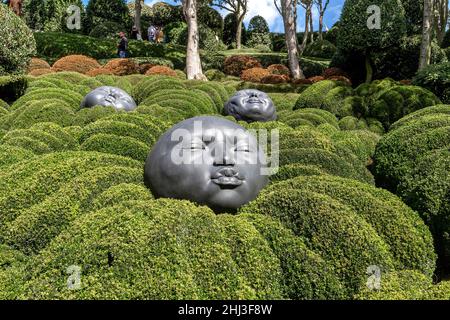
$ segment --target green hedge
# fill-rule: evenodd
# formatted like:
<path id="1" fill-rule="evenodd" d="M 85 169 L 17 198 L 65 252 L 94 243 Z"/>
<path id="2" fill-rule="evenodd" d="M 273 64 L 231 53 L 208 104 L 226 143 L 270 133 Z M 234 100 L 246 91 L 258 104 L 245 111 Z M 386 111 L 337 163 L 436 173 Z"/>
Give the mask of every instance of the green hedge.
<path id="1" fill-rule="evenodd" d="M 431 65 L 418 72 L 413 79 L 413 83 L 418 86 L 425 88 L 431 91 L 435 94 L 441 99 L 443 103 L 450 103 L 450 75 L 450 62 L 444 63 Z"/>
<path id="2" fill-rule="evenodd" d="M 165 77 L 161 76 L 151 76 L 141 81 L 133 88 L 132 95 L 138 104 L 142 103 L 145 99 L 156 92 L 160 90 L 176 89 L 180 90 L 186 88 L 182 81 L 178 79 Z"/>
<path id="3" fill-rule="evenodd" d="M 395 260 L 395 266 L 399 269 L 411 269 L 418 270 L 430 277 L 434 274 L 436 256 L 433 245 L 433 239 L 429 230 L 416 212 L 412 210 L 394 195 L 382 189 L 378 189 L 367 184 L 343 178 L 326 175 L 322 176 L 300 177 L 280 183 L 268 188 L 267 192 L 275 191 L 281 187 L 305 190 L 327 195 L 349 207 L 368 222 L 376 231 L 388 246 Z"/>
<path id="4" fill-rule="evenodd" d="M 198 207 L 186 201 L 160 200 L 126 203 L 80 216 L 64 231 L 37 257 L 22 296 L 35 299 L 51 298 L 70 299 L 96 299 L 100 298 L 123 299 L 278 299 L 283 297 L 282 271 L 279 261 L 264 238 L 250 222 L 224 215 L 218 216 L 205 207 Z M 82 286 L 80 290 L 67 290 L 65 270 L 69 264 L 82 267 Z M 234 246 L 236 239 L 240 239 L 240 246 Z M 54 288 L 54 290 L 43 290 L 44 286 Z M 98 230 L 104 230 L 103 235 L 98 234 Z"/>
<path id="5" fill-rule="evenodd" d="M 0 168 L 2 169 L 18 162 L 32 158 L 35 154 L 31 151 L 20 147 L 8 145 L 0 145 Z"/>
<path id="6" fill-rule="evenodd" d="M 38 57 L 45 58 L 49 58 L 55 60 L 68 55 L 77 54 L 82 54 L 97 59 L 117 58 L 117 44 L 118 40 L 110 39 L 100 39 L 76 34 L 49 32 L 38 32 L 33 34 L 36 40 L 37 50 Z M 162 45 L 152 44 L 145 41 L 138 41 L 130 40 L 128 51 L 130 57 L 164 57 L 166 51 Z"/>
<path id="7" fill-rule="evenodd" d="M 325 97 L 330 91 L 330 90 L 334 89 L 339 86 L 337 82 L 333 81 L 328 80 L 324 81 L 320 81 L 310 86 L 304 91 L 300 95 L 294 107 L 294 110 L 304 108 L 316 108 L 321 109 Z"/>
<path id="8" fill-rule="evenodd" d="M 277 111 L 289 110 L 293 110 L 293 108 L 295 104 L 298 99 L 299 95 L 295 93 L 287 93 L 289 94 L 281 93 L 269 93 L 269 95 L 272 100 L 273 101 Z"/>
<path id="9" fill-rule="evenodd" d="M 148 96 L 142 103 L 146 105 L 157 104 L 164 107 L 166 101 L 173 101 L 175 100 L 180 101 L 178 107 L 180 109 L 187 112 L 189 114 L 195 115 L 208 114 L 213 114 L 217 112 L 213 101 L 208 94 L 200 90 L 192 89 L 194 90 L 167 89 L 169 90 L 158 90 Z"/>
<path id="10" fill-rule="evenodd" d="M 148 106 L 144 105 L 140 105 L 135 111 L 141 114 L 147 114 L 160 119 L 169 123 L 175 124 L 185 119 L 182 112 L 181 114 L 177 109 L 169 107 L 162 107 L 156 104 Z"/>
<path id="11" fill-rule="evenodd" d="M 255 201 L 240 210 L 244 213 L 257 213 L 271 216 L 278 219 L 298 236 L 303 238 L 308 248 L 321 255 L 330 266 L 335 269 L 338 276 L 345 286 L 347 298 L 352 296 L 366 278 L 365 272 L 367 267 L 376 263 L 386 270 L 394 269 L 393 259 L 388 246 L 365 219 L 345 205 L 330 197 L 313 192 L 279 187 L 276 192 L 264 192 Z"/>
<path id="12" fill-rule="evenodd" d="M 45 89 L 37 89 L 30 92 L 24 95 L 14 102 L 11 106 L 11 110 L 15 110 L 24 105 L 29 101 L 46 99 L 50 99 L 59 100 L 65 102 L 75 111 L 79 109 L 82 101 L 83 100 L 83 96 L 71 90 L 68 90 L 56 88 L 49 88 Z"/>
<path id="13" fill-rule="evenodd" d="M 72 108 L 67 103 L 60 101 L 55 101 L 52 99 L 44 99 L 40 100 L 31 100 L 26 103 L 0 120 L 0 127 L 6 129 L 27 129 L 37 123 L 44 122 L 53 122 L 63 127 L 72 125 L 75 114 Z"/>
<path id="14" fill-rule="evenodd" d="M 111 154 L 118 155 L 131 158 L 140 161 L 145 161 L 150 151 L 150 145 L 145 144 L 138 140 L 130 137 L 124 136 L 119 136 L 111 134 L 97 134 L 90 137 L 85 142 L 81 144 L 81 149 L 87 151 L 94 151 Z"/>
<path id="15" fill-rule="evenodd" d="M 402 197 L 404 201 L 414 209 L 419 211 L 422 217 L 426 221 L 434 235 L 437 249 L 440 259 L 439 271 L 445 273 L 449 270 L 450 262 L 450 245 L 447 234 L 450 228 L 450 215 L 449 194 L 450 182 L 448 176 L 450 164 L 448 150 L 450 143 L 450 106 L 437 106 L 428 109 L 424 109 L 410 115 L 393 126 L 393 129 L 380 140 L 374 157 L 375 161 L 375 172 L 379 184 L 396 192 Z"/>

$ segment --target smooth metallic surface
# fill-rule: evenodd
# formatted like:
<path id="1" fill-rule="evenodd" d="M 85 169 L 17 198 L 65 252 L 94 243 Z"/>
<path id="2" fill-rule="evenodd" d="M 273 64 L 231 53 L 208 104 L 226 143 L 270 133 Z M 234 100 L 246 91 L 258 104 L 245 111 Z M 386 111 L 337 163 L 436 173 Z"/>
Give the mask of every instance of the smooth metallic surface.
<path id="1" fill-rule="evenodd" d="M 225 115 L 230 115 L 239 121 L 254 122 L 265 122 L 277 120 L 276 110 L 273 102 L 267 94 L 261 91 L 252 89 L 239 91 L 225 104 L 224 109 Z"/>
<path id="2" fill-rule="evenodd" d="M 128 93 L 123 90 L 119 88 L 108 86 L 103 86 L 95 89 L 85 96 L 81 104 L 81 108 L 90 108 L 96 106 L 111 106 L 120 111 L 130 111 L 134 110 L 137 106 L 134 100 Z"/>
<path id="3" fill-rule="evenodd" d="M 261 190 L 268 182 L 268 177 L 262 174 L 262 168 L 266 168 L 266 159 L 263 151 L 259 146 L 256 137 L 244 128 L 235 123 L 223 118 L 208 116 L 203 116 L 186 120 L 169 129 L 158 141 L 149 155 L 145 164 L 145 182 L 156 197 L 190 200 L 197 203 L 210 206 L 213 210 L 235 209 L 255 199 Z M 183 159 L 182 164 L 179 159 Z"/>

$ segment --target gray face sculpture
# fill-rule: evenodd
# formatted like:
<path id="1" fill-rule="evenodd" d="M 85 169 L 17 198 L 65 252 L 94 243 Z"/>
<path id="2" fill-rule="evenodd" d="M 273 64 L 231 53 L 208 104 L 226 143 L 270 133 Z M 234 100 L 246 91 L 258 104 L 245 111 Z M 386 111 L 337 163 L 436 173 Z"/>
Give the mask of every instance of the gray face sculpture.
<path id="1" fill-rule="evenodd" d="M 125 111 L 132 111 L 137 107 L 135 101 L 123 90 L 119 88 L 108 86 L 103 86 L 95 89 L 85 96 L 81 104 L 81 108 L 90 108 L 96 106 L 113 106 L 116 110 Z"/>
<path id="2" fill-rule="evenodd" d="M 247 90 L 238 91 L 224 106 L 224 111 L 226 115 L 231 115 L 239 121 L 254 122 L 264 122 L 277 120 L 276 111 L 273 102 L 267 94 L 258 90 L 249 89 Z"/>
<path id="3" fill-rule="evenodd" d="M 206 116 L 186 120 L 176 125 L 165 133 L 156 144 L 147 159 L 145 165 L 145 181 L 156 197 L 185 199 L 202 204 L 207 205 L 216 210 L 235 209 L 255 199 L 260 191 L 268 182 L 268 177 L 264 175 L 262 168 L 266 168 L 266 161 L 264 153 L 258 145 L 257 139 L 249 132 L 237 124 L 222 118 Z"/>

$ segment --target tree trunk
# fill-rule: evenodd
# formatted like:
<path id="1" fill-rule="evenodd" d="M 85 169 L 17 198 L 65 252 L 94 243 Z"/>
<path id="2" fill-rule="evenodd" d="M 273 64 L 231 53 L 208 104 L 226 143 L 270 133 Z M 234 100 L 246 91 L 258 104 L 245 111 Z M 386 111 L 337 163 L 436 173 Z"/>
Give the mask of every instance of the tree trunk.
<path id="1" fill-rule="evenodd" d="M 303 40 L 299 51 L 300 56 L 302 56 L 307 44 L 308 39 L 309 35 L 309 18 L 311 11 L 310 12 L 311 8 L 309 5 L 306 9 L 305 16 L 305 30 Z"/>
<path id="2" fill-rule="evenodd" d="M 366 58 L 365 62 L 366 70 L 366 83 L 370 83 L 372 82 L 373 74 L 373 70 L 371 62 L 370 54 L 368 53 L 366 53 Z"/>
<path id="3" fill-rule="evenodd" d="M 310 32 L 311 30 L 310 35 L 311 37 L 310 42 L 313 43 L 314 41 L 314 35 L 313 20 L 313 15 L 311 11 L 310 18 Z"/>
<path id="4" fill-rule="evenodd" d="M 300 67 L 298 57 L 298 47 L 296 31 L 295 11 L 295 7 L 294 0 L 281 0 L 282 12 L 283 20 L 284 24 L 286 45 L 287 46 L 289 62 L 289 66 L 293 79 L 305 79 L 304 75 Z"/>
<path id="5" fill-rule="evenodd" d="M 245 17 L 245 15 L 240 15 L 242 16 L 238 17 L 237 22 L 236 40 L 236 47 L 237 49 L 241 49 L 242 47 L 242 27 L 243 21 Z"/>
<path id="6" fill-rule="evenodd" d="M 141 31 L 141 19 L 142 7 L 141 0 L 136 0 L 135 3 L 135 11 L 134 24 L 137 28 L 139 33 L 142 34 Z"/>
<path id="7" fill-rule="evenodd" d="M 444 38 L 446 33 L 446 29 L 448 21 L 449 15 L 449 0 L 438 0 L 435 2 L 437 14 L 439 15 L 436 17 L 436 31 L 437 39 L 439 44 L 442 44 Z"/>
<path id="8" fill-rule="evenodd" d="M 197 5 L 196 0 L 183 0 L 183 6 L 185 18 L 188 26 L 188 40 L 187 47 L 186 64 L 186 68 L 187 78 L 190 80 L 207 80 L 203 74 L 199 50 L 199 38 L 197 16 Z"/>
<path id="9" fill-rule="evenodd" d="M 319 31 L 319 35 L 318 37 L 321 42 L 323 39 L 323 27 L 324 17 L 324 13 L 322 5 L 322 3 L 320 3 L 319 12 L 319 28 L 318 33 Z"/>
<path id="10" fill-rule="evenodd" d="M 431 40 L 432 32 L 433 10 L 433 0 L 424 0 L 424 13 L 423 24 L 422 41 L 420 55 L 419 66 L 419 70 L 421 70 L 429 65 L 431 61 Z"/>

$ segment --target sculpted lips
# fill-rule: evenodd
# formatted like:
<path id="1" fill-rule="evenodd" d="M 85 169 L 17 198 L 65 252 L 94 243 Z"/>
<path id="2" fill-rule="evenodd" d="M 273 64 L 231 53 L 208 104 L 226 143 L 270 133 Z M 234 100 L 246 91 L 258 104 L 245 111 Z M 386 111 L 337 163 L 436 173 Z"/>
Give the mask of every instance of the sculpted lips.
<path id="1" fill-rule="evenodd" d="M 235 169 L 231 168 L 223 168 L 215 173 L 212 177 L 211 180 L 216 184 L 222 187 L 235 188 L 241 185 L 242 185 L 244 179 L 243 178 L 239 176 L 239 174 Z"/>

